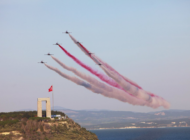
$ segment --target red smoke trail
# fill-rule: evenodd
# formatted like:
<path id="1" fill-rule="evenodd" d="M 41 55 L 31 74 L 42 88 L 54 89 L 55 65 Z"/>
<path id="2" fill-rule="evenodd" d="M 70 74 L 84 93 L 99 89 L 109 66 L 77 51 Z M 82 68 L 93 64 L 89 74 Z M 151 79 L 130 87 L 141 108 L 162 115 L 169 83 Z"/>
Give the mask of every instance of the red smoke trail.
<path id="1" fill-rule="evenodd" d="M 140 89 L 142 89 L 142 87 L 141 87 L 137 84 L 130 80 L 125 77 L 118 72 L 108 64 L 103 61 L 99 58 L 93 54 L 91 54 L 81 43 L 77 43 L 81 46 L 82 49 L 88 53 L 91 58 L 91 59 L 95 59 L 92 57 L 92 55 L 95 56 L 95 57 L 99 62 L 105 66 L 110 70 L 116 73 L 124 79 L 124 80 L 137 87 Z M 152 93 L 148 92 L 148 94 L 152 97 L 160 97 Z"/>
<path id="2" fill-rule="evenodd" d="M 101 62 L 101 64 L 105 65 L 108 69 L 115 72 L 119 75 L 124 79 L 126 79 L 124 80 L 135 86 L 139 88 L 140 89 L 142 89 L 140 86 L 126 78 L 119 73 L 113 68 L 109 65 L 101 60 L 102 59 L 97 58 L 97 56 L 96 55 L 96 59 L 99 59 L 97 60 Z M 92 59 L 93 59 L 91 55 L 92 55 L 81 43 L 77 43 L 83 48 L 83 50 L 87 52 Z"/>
<path id="3" fill-rule="evenodd" d="M 113 91 L 105 91 L 104 89 L 94 86 L 94 85 L 84 81 L 76 77 L 72 76 L 70 76 L 62 72 L 58 69 L 53 67 L 46 64 L 45 65 L 45 66 L 54 71 L 63 77 L 73 82 L 78 85 L 82 86 L 95 93 L 100 94 L 106 97 L 113 98 L 117 99 L 123 102 L 127 102 L 133 105 L 142 105 L 142 106 L 146 105 L 150 107 L 155 108 L 159 107 L 159 105 L 157 104 L 149 104 L 146 102 L 137 98 L 135 98 L 131 96 L 128 94 L 127 94 L 123 91 L 119 89 L 112 87 L 110 88 L 113 88 Z"/>
<path id="4" fill-rule="evenodd" d="M 103 81 L 112 86 L 117 87 L 117 88 L 122 89 L 114 80 L 107 76 L 98 72 L 99 71 L 94 70 L 90 67 L 86 65 L 79 60 L 68 52 L 60 45 L 58 45 L 65 53 L 77 63 L 84 68 L 90 72 L 98 77 Z"/>
<path id="5" fill-rule="evenodd" d="M 95 63 L 99 65 L 99 64 L 103 64 L 111 73 L 111 71 L 113 72 L 119 76 L 125 81 L 129 83 L 133 86 L 137 87 L 138 89 L 142 89 L 139 85 L 125 77 L 120 74 L 113 68 L 111 66 L 104 62 L 99 58 L 93 54 L 88 51 L 83 45 L 72 36 L 69 34 L 70 37 L 74 42 L 87 56 L 91 57 L 91 58 Z M 160 97 L 158 96 L 157 96 L 152 93 L 148 93 L 150 92 L 146 93 L 152 97 Z M 116 82 L 118 83 L 117 80 Z M 122 87 L 121 84 L 120 86 Z"/>
<path id="6" fill-rule="evenodd" d="M 82 49 L 88 53 L 91 58 L 92 58 L 91 55 L 91 54 L 80 42 L 78 43 L 82 48 Z"/>
<path id="7" fill-rule="evenodd" d="M 64 64 L 57 59 L 53 57 L 52 58 L 57 62 L 64 68 L 75 73 L 76 75 L 85 80 L 86 81 L 84 81 L 73 76 L 70 76 L 62 72 L 58 69 L 53 67 L 46 64 L 44 65 L 46 66 L 50 69 L 54 71 L 63 77 L 73 82 L 78 85 L 82 86 L 95 93 L 101 94 L 106 97 L 113 98 L 117 99 L 123 102 L 127 102 L 133 105 L 140 105 L 144 106 L 145 105 L 154 108 L 159 108 L 157 107 L 162 106 L 165 108 L 169 108 L 169 103 L 168 103 L 164 100 L 158 100 L 157 98 L 153 97 L 152 98 L 152 102 L 150 103 L 132 96 L 131 96 L 122 90 L 118 89 L 103 83 L 90 76 L 83 74 L 75 69 L 76 68 L 69 67 Z"/>
<path id="8" fill-rule="evenodd" d="M 104 62 L 99 58 L 96 56 L 95 57 L 95 60 L 96 59 L 107 68 L 112 71 L 119 75 L 120 76 L 126 81 L 130 83 L 130 84 L 139 88 L 140 89 L 142 89 L 140 86 L 130 80 L 123 76 L 119 73 L 113 68 L 108 64 Z M 152 93 L 148 92 L 146 93 L 148 94 L 152 97 L 157 97 L 163 99 L 163 98 L 156 95 Z M 94 59 L 93 57 L 90 58 L 93 58 Z"/>

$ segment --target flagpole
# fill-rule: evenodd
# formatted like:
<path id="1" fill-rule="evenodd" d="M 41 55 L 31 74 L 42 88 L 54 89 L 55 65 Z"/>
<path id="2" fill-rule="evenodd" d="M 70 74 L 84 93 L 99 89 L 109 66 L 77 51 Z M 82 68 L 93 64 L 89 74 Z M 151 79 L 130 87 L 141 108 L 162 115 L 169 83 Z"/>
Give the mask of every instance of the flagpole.
<path id="1" fill-rule="evenodd" d="M 54 88 L 52 91 L 52 96 L 53 108 L 53 112 L 54 110 L 54 103 L 53 92 Z M 53 88 L 53 85 L 52 86 Z"/>

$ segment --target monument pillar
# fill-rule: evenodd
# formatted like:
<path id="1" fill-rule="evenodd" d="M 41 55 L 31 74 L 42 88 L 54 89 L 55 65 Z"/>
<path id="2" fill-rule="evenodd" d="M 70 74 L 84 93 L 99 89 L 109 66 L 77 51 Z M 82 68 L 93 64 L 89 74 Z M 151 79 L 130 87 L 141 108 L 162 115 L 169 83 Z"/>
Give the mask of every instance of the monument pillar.
<path id="1" fill-rule="evenodd" d="M 51 111 L 50 98 L 48 98 L 46 102 L 46 117 L 52 118 L 51 117 Z"/>
<path id="2" fill-rule="evenodd" d="M 42 117 L 42 104 L 41 99 L 40 101 L 38 97 L 37 106 L 37 117 Z"/>

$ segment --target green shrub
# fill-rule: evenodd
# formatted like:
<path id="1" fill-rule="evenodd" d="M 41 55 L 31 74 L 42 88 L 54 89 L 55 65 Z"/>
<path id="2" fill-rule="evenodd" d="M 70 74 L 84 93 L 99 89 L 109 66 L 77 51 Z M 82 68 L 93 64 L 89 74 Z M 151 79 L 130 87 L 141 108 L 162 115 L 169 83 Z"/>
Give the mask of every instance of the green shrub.
<path id="1" fill-rule="evenodd" d="M 37 111 L 21 111 L 17 112 L 0 112 L 0 119 L 3 119 L 3 121 L 8 120 L 10 120 L 14 118 L 14 119 L 21 120 L 24 118 L 28 119 L 32 117 L 36 117 L 37 113 Z M 51 114 L 61 114 L 59 115 L 64 116 L 66 115 L 62 112 L 56 111 L 51 111 Z M 45 112 L 43 109 L 42 114 L 46 114 L 46 110 Z"/>
<path id="2" fill-rule="evenodd" d="M 50 118 L 40 117 L 30 117 L 29 120 L 34 120 L 39 121 L 46 120 L 50 120 Z"/>
<path id="3" fill-rule="evenodd" d="M 11 125 L 16 123 L 20 121 L 16 120 L 7 120 L 5 121 L 0 121 L 0 126 L 3 127 L 6 125 Z"/>

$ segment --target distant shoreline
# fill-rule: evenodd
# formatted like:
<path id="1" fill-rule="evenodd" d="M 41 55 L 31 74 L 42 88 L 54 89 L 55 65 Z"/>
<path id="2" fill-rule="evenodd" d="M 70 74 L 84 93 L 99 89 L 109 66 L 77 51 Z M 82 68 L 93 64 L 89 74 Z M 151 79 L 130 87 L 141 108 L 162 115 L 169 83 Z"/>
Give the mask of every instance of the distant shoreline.
<path id="1" fill-rule="evenodd" d="M 183 126 L 179 127 L 140 127 L 126 128 L 122 128 L 124 127 L 118 128 L 107 128 L 93 129 L 86 129 L 89 130 L 115 130 L 128 129 L 144 129 L 153 128 L 151 129 L 158 128 L 190 128 L 190 126 Z"/>

